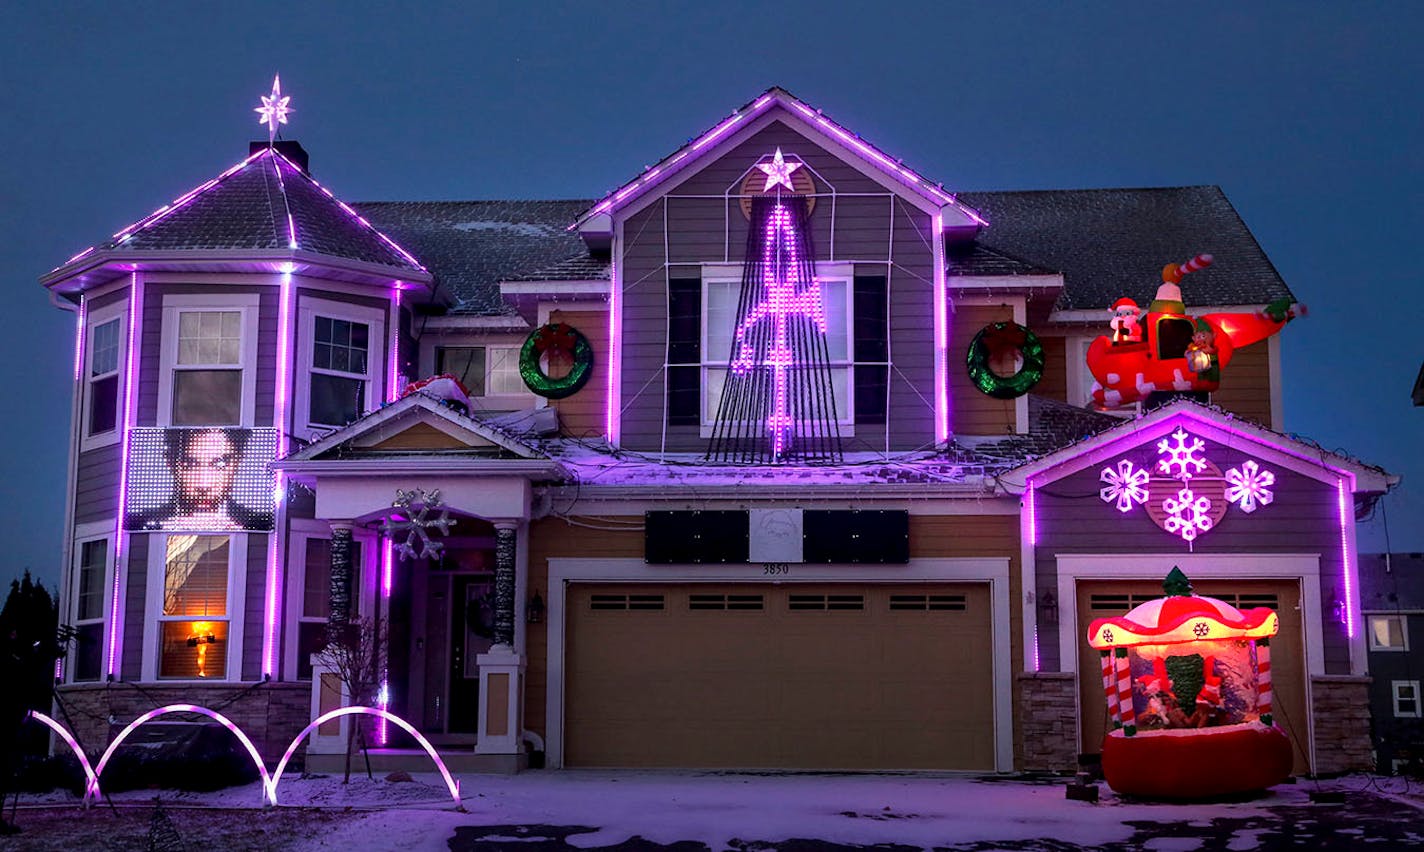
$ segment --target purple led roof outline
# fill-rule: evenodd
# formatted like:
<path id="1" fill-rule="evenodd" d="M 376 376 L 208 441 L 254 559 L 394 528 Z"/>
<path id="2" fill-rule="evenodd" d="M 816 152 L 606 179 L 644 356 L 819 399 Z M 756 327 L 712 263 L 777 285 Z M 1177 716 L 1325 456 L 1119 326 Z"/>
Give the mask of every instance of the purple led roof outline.
<path id="1" fill-rule="evenodd" d="M 783 90 L 774 87 L 747 106 L 740 108 L 689 143 L 683 146 L 650 169 L 604 197 L 572 224 L 570 230 L 580 226 L 596 215 L 611 211 L 635 194 L 656 184 L 689 157 L 697 153 L 738 125 L 761 114 L 773 103 L 780 103 L 800 113 L 812 124 L 828 132 L 867 161 L 900 181 L 929 194 L 942 204 L 956 207 L 980 225 L 987 226 L 987 221 L 975 211 L 957 200 L 955 196 L 864 140 L 847 129 Z"/>

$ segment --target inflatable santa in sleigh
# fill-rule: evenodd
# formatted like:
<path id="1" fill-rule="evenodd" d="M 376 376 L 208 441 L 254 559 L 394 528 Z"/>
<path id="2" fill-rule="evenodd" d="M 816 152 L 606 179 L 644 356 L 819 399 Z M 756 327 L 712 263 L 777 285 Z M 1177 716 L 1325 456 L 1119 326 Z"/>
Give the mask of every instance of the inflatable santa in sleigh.
<path id="1" fill-rule="evenodd" d="M 1091 395 L 1094 407 L 1105 410 L 1125 407 L 1160 393 L 1210 393 L 1218 390 L 1222 373 L 1237 350 L 1270 337 L 1305 311 L 1287 299 L 1276 300 L 1256 313 L 1214 313 L 1195 317 L 1187 314 L 1179 284 L 1184 276 L 1211 265 L 1212 255 L 1201 254 L 1182 264 L 1169 264 L 1162 270 L 1162 282 L 1144 317 L 1135 301 L 1122 297 L 1109 308 L 1111 333 L 1092 340 L 1085 360 L 1095 380 Z"/>

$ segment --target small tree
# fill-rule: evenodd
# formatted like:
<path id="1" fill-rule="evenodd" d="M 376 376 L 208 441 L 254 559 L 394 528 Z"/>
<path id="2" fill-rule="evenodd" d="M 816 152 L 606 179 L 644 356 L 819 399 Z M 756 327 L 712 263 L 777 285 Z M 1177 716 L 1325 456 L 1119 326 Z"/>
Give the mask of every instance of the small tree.
<path id="1" fill-rule="evenodd" d="M 376 615 L 328 624 L 326 646 L 316 654 L 316 660 L 339 679 L 352 706 L 375 706 L 386 669 L 386 620 Z M 363 752 L 368 748 L 366 715 L 359 714 L 350 717 L 345 754 L 344 783 L 349 783 L 352 756 L 358 731 Z M 370 776 L 369 754 L 366 768 Z"/>
<path id="2" fill-rule="evenodd" d="M 0 612 L 0 684 L 6 685 L 0 691 L 0 802 L 2 804 L 20 757 L 44 754 L 48 744 L 48 734 L 38 727 L 27 735 L 22 732 L 22 725 L 29 710 L 49 711 L 51 701 L 55 660 L 64 654 L 59 642 L 57 604 L 44 585 L 35 582 L 27 569 L 22 580 L 12 581 L 8 595 Z M 6 831 L 6 823 L 0 814 L 0 834 Z"/>

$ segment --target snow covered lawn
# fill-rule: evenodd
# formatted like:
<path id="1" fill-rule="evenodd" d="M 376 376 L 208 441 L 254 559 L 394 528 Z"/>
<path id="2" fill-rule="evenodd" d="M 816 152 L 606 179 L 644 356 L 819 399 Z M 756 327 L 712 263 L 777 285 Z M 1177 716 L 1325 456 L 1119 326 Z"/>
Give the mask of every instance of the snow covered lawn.
<path id="1" fill-rule="evenodd" d="M 360 779 L 344 788 L 335 777 L 290 778 L 281 785 L 282 808 L 260 810 L 258 785 L 207 794 L 163 793 L 164 805 L 189 848 L 323 850 L 401 849 L 405 852 L 594 848 L 827 849 L 892 844 L 905 848 L 1008 849 L 1144 848 L 1163 850 L 1222 848 L 1244 851 L 1307 844 L 1315 849 L 1394 848 L 1424 843 L 1424 813 L 1417 800 L 1405 797 L 1402 781 L 1349 777 L 1324 786 L 1349 791 L 1346 805 L 1315 805 L 1308 801 L 1313 782 L 1282 786 L 1259 800 L 1241 803 L 1168 805 L 1120 802 L 1105 789 L 1100 805 L 1066 801 L 1062 785 L 927 774 L 899 775 L 748 774 L 690 772 L 534 771 L 511 777 L 471 775 L 461 777 L 466 813 L 454 812 L 437 775 L 417 775 L 415 784 Z M 35 798 L 23 798 L 18 821 L 27 834 L 0 842 L 5 849 L 144 848 L 154 792 L 137 791 L 113 797 L 123 810 L 117 818 L 104 805 L 82 814 L 57 793 L 43 798 L 47 807 L 32 810 Z M 229 828 L 215 844 L 213 831 L 226 822 Z"/>

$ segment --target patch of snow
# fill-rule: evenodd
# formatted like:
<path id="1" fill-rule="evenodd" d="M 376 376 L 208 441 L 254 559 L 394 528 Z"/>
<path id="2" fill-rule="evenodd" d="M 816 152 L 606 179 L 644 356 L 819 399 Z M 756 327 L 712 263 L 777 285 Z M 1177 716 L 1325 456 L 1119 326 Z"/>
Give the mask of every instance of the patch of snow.
<path id="1" fill-rule="evenodd" d="M 1143 848 L 1160 852 L 1187 852 L 1198 849 L 1202 846 L 1201 838 L 1183 837 L 1160 837 L 1151 839 L 1143 844 Z"/>
<path id="2" fill-rule="evenodd" d="M 1251 830 L 1241 830 L 1232 838 L 1226 848 L 1232 852 L 1247 852 L 1258 849 L 1261 844 L 1259 831 Z"/>

